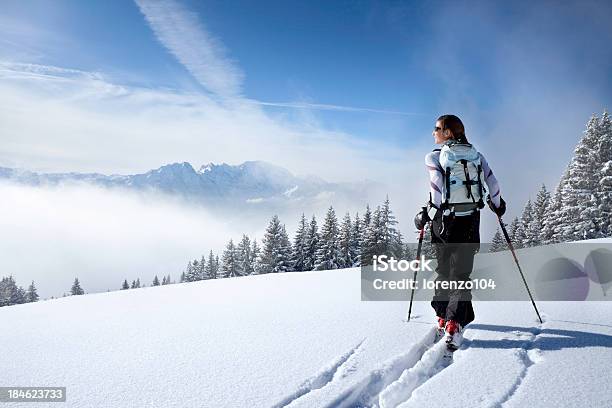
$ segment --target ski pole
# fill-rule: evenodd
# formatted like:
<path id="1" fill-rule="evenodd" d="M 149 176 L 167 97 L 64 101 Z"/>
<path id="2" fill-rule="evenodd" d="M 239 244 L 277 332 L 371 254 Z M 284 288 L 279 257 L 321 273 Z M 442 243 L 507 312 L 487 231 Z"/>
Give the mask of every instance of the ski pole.
<path id="1" fill-rule="evenodd" d="M 525 278 L 521 268 L 513 246 L 507 231 L 503 222 L 500 216 L 497 216 L 504 236 L 507 242 L 519 271 L 528 293 L 539 320 L 541 324 L 543 322 L 536 305 Z"/>
<path id="2" fill-rule="evenodd" d="M 420 231 L 416 257 L 417 261 L 420 260 L 422 245 L 424 237 L 424 233 L 427 223 Z M 406 322 L 410 321 L 412 306 L 414 295 L 415 290 L 414 285 L 414 283 L 413 283 L 408 313 L 407 316 Z M 419 269 L 415 269 L 413 278 L 413 282 L 415 282 L 416 282 L 417 270 Z"/>

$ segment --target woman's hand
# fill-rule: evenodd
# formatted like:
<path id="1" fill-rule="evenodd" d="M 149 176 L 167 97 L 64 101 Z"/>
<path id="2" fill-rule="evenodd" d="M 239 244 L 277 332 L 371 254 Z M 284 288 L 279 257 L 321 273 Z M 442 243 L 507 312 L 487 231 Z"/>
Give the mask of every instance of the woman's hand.
<path id="1" fill-rule="evenodd" d="M 427 223 L 431 220 L 427 213 L 427 207 L 422 207 L 422 210 L 416 215 L 414 219 L 415 227 L 419 230 L 423 229 Z"/>
<path id="2" fill-rule="evenodd" d="M 498 217 L 502 217 L 505 214 L 506 210 L 506 204 L 504 200 L 500 196 L 500 205 L 499 207 L 495 207 L 489 195 L 487 198 L 487 203 L 489 207 Z"/>

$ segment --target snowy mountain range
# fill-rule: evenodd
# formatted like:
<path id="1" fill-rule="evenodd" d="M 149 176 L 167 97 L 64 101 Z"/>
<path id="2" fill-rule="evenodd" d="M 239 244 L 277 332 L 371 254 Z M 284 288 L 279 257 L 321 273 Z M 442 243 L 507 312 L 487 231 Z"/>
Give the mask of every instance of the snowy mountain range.
<path id="1" fill-rule="evenodd" d="M 329 206 L 334 200 L 349 200 L 353 202 L 365 202 L 367 192 L 381 185 L 370 181 L 355 183 L 331 183 L 315 176 L 297 177 L 284 168 L 262 161 L 248 161 L 238 165 L 208 163 L 197 170 L 188 162 L 169 164 L 142 174 L 126 175 L 106 175 L 95 173 L 39 173 L 18 169 L 0 167 L 0 178 L 28 185 L 56 185 L 64 183 L 87 183 L 110 188 L 117 187 L 143 191 L 157 191 L 182 197 L 191 201 L 209 205 L 219 205 L 223 206 L 228 204 L 250 206 L 265 204 L 267 208 L 286 205 L 291 202 L 299 202 L 306 207 L 316 201 L 325 200 Z"/>

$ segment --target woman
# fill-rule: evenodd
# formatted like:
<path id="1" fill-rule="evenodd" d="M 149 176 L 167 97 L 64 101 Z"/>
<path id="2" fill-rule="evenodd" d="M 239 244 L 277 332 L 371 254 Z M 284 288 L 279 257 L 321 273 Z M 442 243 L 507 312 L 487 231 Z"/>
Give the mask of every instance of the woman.
<path id="1" fill-rule="evenodd" d="M 500 217 L 504 214 L 506 209 L 505 202 L 501 197 L 498 183 L 484 156 L 475 149 L 467 140 L 463 123 L 456 115 L 444 115 L 438 118 L 433 132 L 434 142 L 443 146 L 426 155 L 425 162 L 429 172 L 430 184 L 430 199 L 427 206 L 415 217 L 415 226 L 421 230 L 430 220 L 432 241 L 435 245 L 438 264 L 436 271 L 438 275 L 436 282 L 453 282 L 468 281 L 473 268 L 474 255 L 478 251 L 480 239 L 479 235 L 480 209 L 484 207 L 485 183 L 488 188 L 487 201 L 491 209 Z M 431 304 L 437 314 L 438 336 L 446 335 L 446 342 L 449 348 L 456 349 L 461 344 L 463 328 L 475 318 L 471 301 L 472 297 L 470 289 L 459 289 L 456 284 L 448 289 L 442 289 L 438 283 Z"/>

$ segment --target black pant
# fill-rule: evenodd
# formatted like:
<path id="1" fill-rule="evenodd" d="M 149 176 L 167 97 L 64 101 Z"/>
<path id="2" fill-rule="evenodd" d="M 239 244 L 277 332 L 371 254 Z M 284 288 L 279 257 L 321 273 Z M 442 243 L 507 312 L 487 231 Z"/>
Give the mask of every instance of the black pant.
<path id="1" fill-rule="evenodd" d="M 432 242 L 436 250 L 438 265 L 436 271 L 438 275 L 435 282 L 469 281 L 470 275 L 473 269 L 474 255 L 479 249 L 479 228 L 480 214 L 476 210 L 473 214 L 464 216 L 452 216 L 436 217 L 431 224 L 432 228 Z M 450 320 L 455 320 L 463 327 L 474 320 L 471 290 L 454 288 L 448 289 L 437 288 L 431 304 L 438 316 Z"/>

